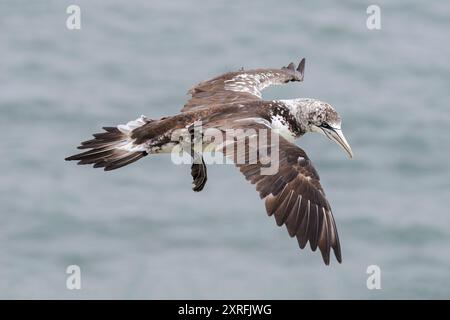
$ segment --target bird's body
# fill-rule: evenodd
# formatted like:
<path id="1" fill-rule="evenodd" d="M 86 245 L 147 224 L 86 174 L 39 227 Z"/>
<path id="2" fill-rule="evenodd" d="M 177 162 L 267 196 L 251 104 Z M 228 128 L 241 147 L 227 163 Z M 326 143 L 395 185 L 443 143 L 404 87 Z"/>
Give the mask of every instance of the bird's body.
<path id="1" fill-rule="evenodd" d="M 132 138 L 136 139 L 136 144 L 144 143 L 155 137 L 163 137 L 170 138 L 174 131 L 186 128 L 200 120 L 205 128 L 218 125 L 225 127 L 243 119 L 253 119 L 261 121 L 266 121 L 274 128 L 279 129 L 281 134 L 287 138 L 298 137 L 304 134 L 298 126 L 293 115 L 290 112 L 286 103 L 282 101 L 251 101 L 239 103 L 230 103 L 223 105 L 216 105 L 206 108 L 188 111 L 176 115 L 163 118 L 157 121 L 150 122 L 141 127 L 137 128 L 133 133 Z"/>
<path id="2" fill-rule="evenodd" d="M 173 152 L 175 146 L 191 153 L 193 160 L 191 171 L 194 181 L 194 191 L 201 191 L 205 185 L 207 178 L 203 153 L 217 150 L 234 161 L 248 181 L 256 185 L 257 190 L 265 201 L 267 213 L 274 216 L 278 225 L 286 224 L 290 236 L 296 236 L 302 249 L 309 242 L 313 251 L 319 246 L 325 263 L 329 263 L 331 247 L 340 263 L 341 259 L 339 239 L 329 203 L 319 182 L 319 177 L 305 152 L 292 142 L 307 132 L 320 132 L 338 143 L 352 156 L 351 150 L 340 129 L 341 120 L 338 114 L 329 104 L 313 99 L 300 99 L 265 101 L 261 99 L 261 90 L 270 85 L 303 80 L 304 58 L 296 70 L 292 64 L 281 69 L 260 69 L 227 73 L 199 84 L 189 91 L 192 97 L 179 114 L 155 120 L 142 117 L 116 127 L 104 127 L 105 133 L 94 134 L 94 139 L 82 143 L 79 149 L 90 149 L 65 160 L 77 160 L 79 164 L 92 164 L 96 167 L 102 167 L 107 171 L 119 168 L 150 154 Z M 268 157 L 271 165 L 276 162 L 277 170 L 269 174 L 263 172 L 268 166 Z M 208 140 L 208 129 L 221 135 Z M 239 150 L 239 144 L 244 140 L 244 148 Z M 262 136 L 270 137 L 263 141 Z M 252 145 L 253 137 L 257 142 Z M 195 144 L 200 141 L 200 148 Z M 234 135 L 228 135 L 233 130 Z"/>

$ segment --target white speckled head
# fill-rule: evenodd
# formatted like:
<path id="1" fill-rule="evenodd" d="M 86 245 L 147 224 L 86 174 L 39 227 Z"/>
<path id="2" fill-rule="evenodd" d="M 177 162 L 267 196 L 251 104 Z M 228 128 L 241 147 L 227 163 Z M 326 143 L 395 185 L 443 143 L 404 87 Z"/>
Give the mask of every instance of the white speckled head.
<path id="1" fill-rule="evenodd" d="M 301 129 L 305 132 L 316 132 L 324 135 L 338 144 L 347 152 L 350 157 L 354 157 L 352 151 L 341 130 L 341 117 L 331 105 L 325 102 L 319 100 L 307 98 L 303 98 L 299 99 L 282 100 L 296 118 Z"/>
<path id="2" fill-rule="evenodd" d="M 305 132 L 317 132 L 316 127 L 320 126 L 324 122 L 328 123 L 331 127 L 340 127 L 341 123 L 341 118 L 331 105 L 325 102 L 319 100 L 308 98 L 299 98 L 301 99 L 281 100 L 286 104 L 290 110 L 292 114 L 294 114 L 301 125 Z"/>

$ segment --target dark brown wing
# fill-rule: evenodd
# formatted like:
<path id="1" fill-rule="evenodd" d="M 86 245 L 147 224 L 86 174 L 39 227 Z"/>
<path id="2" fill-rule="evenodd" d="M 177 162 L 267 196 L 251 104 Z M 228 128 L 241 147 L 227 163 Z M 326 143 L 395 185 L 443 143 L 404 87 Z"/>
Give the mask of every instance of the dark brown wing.
<path id="1" fill-rule="evenodd" d="M 330 261 L 330 249 L 332 248 L 338 262 L 342 262 L 340 245 L 337 231 L 331 208 L 319 181 L 319 176 L 305 152 L 300 148 L 277 135 L 278 139 L 268 139 L 270 143 L 259 142 L 257 147 L 258 155 L 257 161 L 250 162 L 252 158 L 252 148 L 246 142 L 246 147 L 239 150 L 245 150 L 245 159 L 242 154 L 238 155 L 236 145 L 232 149 L 235 164 L 239 158 L 241 162 L 236 164 L 247 180 L 254 184 L 261 198 L 265 200 L 266 210 L 269 216 L 274 215 L 278 226 L 286 225 L 290 237 L 296 237 L 302 250 L 309 241 L 312 250 L 320 249 L 324 262 L 328 265 Z M 278 164 L 278 170 L 269 175 L 262 173 L 261 169 L 269 167 L 261 156 L 263 148 L 267 148 L 266 154 L 270 157 L 274 155 L 274 152 L 278 152 L 278 157 L 272 157 Z M 258 124 L 252 127 L 262 128 Z M 230 151 L 224 153 L 230 156 Z"/>
<path id="2" fill-rule="evenodd" d="M 238 102 L 244 102 L 261 99 L 261 91 L 268 86 L 286 83 L 292 81 L 303 81 L 305 60 L 306 59 L 302 59 L 296 70 L 292 62 L 286 67 L 279 69 L 266 69 L 244 70 L 226 73 L 210 80 L 205 81 L 198 84 L 187 92 L 193 96 L 185 105 L 181 111 L 184 112 L 199 108 L 217 104 L 222 104 Z"/>

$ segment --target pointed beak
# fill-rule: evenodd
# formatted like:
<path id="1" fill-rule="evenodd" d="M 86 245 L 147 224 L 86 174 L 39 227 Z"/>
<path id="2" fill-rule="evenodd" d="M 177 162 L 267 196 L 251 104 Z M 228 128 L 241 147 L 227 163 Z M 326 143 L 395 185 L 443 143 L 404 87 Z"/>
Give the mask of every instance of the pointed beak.
<path id="1" fill-rule="evenodd" d="M 353 158 L 353 153 L 350 146 L 342 132 L 342 130 L 337 128 L 327 129 L 322 128 L 326 136 L 331 140 L 335 142 L 348 154 L 350 158 Z"/>

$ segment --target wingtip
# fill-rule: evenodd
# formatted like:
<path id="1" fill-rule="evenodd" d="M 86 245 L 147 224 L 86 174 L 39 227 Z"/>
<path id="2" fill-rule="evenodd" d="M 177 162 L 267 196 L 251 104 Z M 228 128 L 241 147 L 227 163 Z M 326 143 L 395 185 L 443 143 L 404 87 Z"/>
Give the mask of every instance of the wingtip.
<path id="1" fill-rule="evenodd" d="M 294 81 L 303 81 L 304 77 L 305 62 L 305 58 L 302 58 L 297 67 L 296 69 L 294 63 L 291 62 L 288 66 L 285 66 L 280 69 L 284 70 L 288 70 L 292 71 L 295 75 L 293 82 Z"/>
<path id="2" fill-rule="evenodd" d="M 303 73 L 305 65 L 305 58 L 302 58 L 302 59 L 299 64 L 297 68 L 297 72 L 298 71 L 302 73 Z"/>
<path id="3" fill-rule="evenodd" d="M 342 256 L 340 250 L 337 250 L 333 249 L 336 259 L 340 265 L 342 262 Z"/>
<path id="4" fill-rule="evenodd" d="M 305 79 L 304 78 L 305 61 L 305 58 L 303 58 L 300 62 L 297 68 L 297 70 L 301 75 L 301 80 Z"/>
<path id="5" fill-rule="evenodd" d="M 330 265 L 331 259 L 331 254 L 327 253 L 323 254 L 322 253 L 322 258 L 325 265 L 328 266 Z M 342 264 L 342 257 L 339 255 L 335 255 L 336 259 L 336 261 L 340 264 Z"/>

